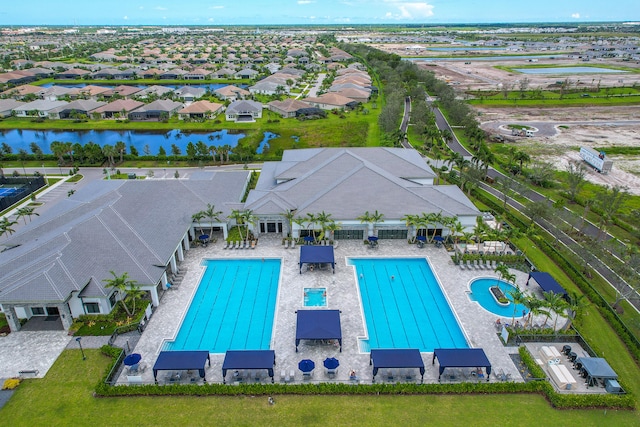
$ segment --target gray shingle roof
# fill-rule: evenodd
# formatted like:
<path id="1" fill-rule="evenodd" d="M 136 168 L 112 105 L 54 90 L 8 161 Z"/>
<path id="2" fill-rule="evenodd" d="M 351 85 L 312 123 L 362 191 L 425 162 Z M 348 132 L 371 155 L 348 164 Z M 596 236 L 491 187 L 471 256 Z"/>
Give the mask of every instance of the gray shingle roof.
<path id="1" fill-rule="evenodd" d="M 111 277 L 109 271 L 113 270 L 118 274 L 128 272 L 131 278 L 141 284 L 153 284 L 159 281 L 166 265 L 192 223 L 190 215 L 206 208 L 207 203 L 214 203 L 216 210 L 223 211 L 222 218 L 230 214 L 232 208 L 237 207 L 244 193 L 248 171 L 199 173 L 195 179 L 162 181 L 158 180 L 93 181 L 71 197 L 55 205 L 3 243 L 5 247 L 14 247 L 0 253 L 0 302 L 22 303 L 35 302 L 61 302 L 66 300 L 73 291 L 81 291 L 83 296 L 92 297 L 106 296 L 111 292 L 102 285 L 104 279 Z"/>
<path id="2" fill-rule="evenodd" d="M 391 148 L 328 148 L 285 151 L 282 162 L 264 165 L 256 190 L 250 192 L 245 206 L 258 214 L 281 214 L 287 209 L 297 209 L 297 215 L 303 216 L 307 213 L 328 212 L 337 220 L 351 220 L 367 211 L 379 210 L 389 219 L 398 219 L 407 214 L 418 214 L 424 212 L 442 212 L 446 215 L 476 215 L 480 213 L 456 186 L 436 186 L 431 184 L 435 175 L 416 151 Z"/>

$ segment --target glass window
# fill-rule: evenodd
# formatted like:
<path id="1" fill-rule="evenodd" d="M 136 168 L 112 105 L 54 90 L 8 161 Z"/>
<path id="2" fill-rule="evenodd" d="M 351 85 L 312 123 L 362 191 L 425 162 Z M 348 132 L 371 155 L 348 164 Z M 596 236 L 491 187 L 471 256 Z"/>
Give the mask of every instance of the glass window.
<path id="1" fill-rule="evenodd" d="M 85 312 L 88 314 L 99 314 L 100 312 L 100 308 L 98 303 L 92 302 L 94 303 L 84 303 Z"/>
<path id="2" fill-rule="evenodd" d="M 31 307 L 31 309 L 32 315 L 37 316 L 41 316 L 45 315 L 45 311 L 43 307 Z"/>

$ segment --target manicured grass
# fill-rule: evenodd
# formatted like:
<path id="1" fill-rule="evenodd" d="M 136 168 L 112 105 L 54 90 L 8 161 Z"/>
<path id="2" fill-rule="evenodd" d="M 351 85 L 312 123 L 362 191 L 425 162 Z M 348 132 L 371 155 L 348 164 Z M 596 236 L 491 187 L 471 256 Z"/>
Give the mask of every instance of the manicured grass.
<path id="1" fill-rule="evenodd" d="M 63 353 L 44 379 L 24 381 L 2 411 L 0 426 L 134 425 L 268 425 L 291 426 L 338 425 L 363 426 L 415 425 L 522 426 L 560 425 L 599 426 L 603 425 L 628 426 L 637 425 L 640 421 L 639 412 L 627 411 L 581 410 L 554 410 L 541 395 L 522 394 L 450 396 L 434 395 L 404 396 L 275 396 L 275 405 L 269 405 L 266 397 L 184 397 L 180 396 L 154 397 L 92 398 L 93 388 L 111 361 L 98 350 L 85 350 L 88 359 L 82 362 L 79 350 L 68 350 Z"/>

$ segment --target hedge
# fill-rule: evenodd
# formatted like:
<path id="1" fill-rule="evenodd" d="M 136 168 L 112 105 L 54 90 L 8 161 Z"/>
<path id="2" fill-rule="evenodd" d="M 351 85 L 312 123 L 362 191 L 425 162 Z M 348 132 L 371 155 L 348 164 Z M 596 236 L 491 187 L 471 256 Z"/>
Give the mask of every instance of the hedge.
<path id="1" fill-rule="evenodd" d="M 286 395 L 380 395 L 457 394 L 493 394 L 536 393 L 544 395 L 553 406 L 559 408 L 594 408 L 635 409 L 635 401 L 631 395 L 559 395 L 547 381 L 531 381 L 523 383 L 507 382 L 492 383 L 488 382 L 475 382 L 451 384 L 421 384 L 411 383 L 383 384 L 366 384 L 326 383 L 293 385 L 289 384 L 242 384 L 235 386 L 216 383 L 200 385 L 190 384 L 154 385 L 144 385 L 132 386 L 126 385 L 110 386 L 105 380 L 114 367 L 122 350 L 118 348 L 104 345 L 101 349 L 103 353 L 113 359 L 95 389 L 95 395 L 99 397 L 146 396 L 158 396 L 169 395 L 192 396 Z M 544 375 L 523 346 L 521 348 L 521 356 L 531 371 L 536 376 Z"/>

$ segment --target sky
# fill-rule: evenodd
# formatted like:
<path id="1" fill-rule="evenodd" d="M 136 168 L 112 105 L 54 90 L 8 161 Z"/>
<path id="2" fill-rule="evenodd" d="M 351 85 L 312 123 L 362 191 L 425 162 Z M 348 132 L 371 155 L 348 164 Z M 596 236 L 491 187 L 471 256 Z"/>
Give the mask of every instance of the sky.
<path id="1" fill-rule="evenodd" d="M 491 23 L 640 21 L 640 1 L 636 0 L 551 0 L 521 1 L 517 0 L 435 0 L 421 1 L 399 0 L 153 0 L 57 0 L 30 0 L 25 3 L 9 0 L 2 0 L 0 11 L 0 26 L 17 25 L 237 25 L 384 24 Z"/>

